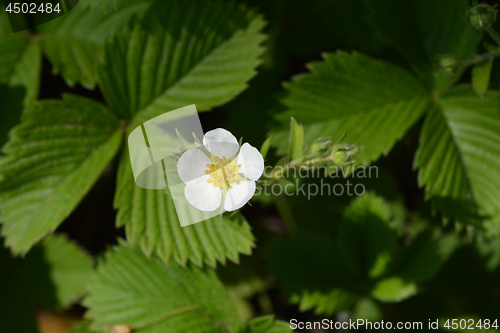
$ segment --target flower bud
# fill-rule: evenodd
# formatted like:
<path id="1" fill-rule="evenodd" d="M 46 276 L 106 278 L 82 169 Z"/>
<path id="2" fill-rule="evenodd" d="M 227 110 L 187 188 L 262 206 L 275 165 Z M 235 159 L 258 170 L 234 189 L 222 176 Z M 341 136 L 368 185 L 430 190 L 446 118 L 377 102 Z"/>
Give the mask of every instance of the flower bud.
<path id="1" fill-rule="evenodd" d="M 495 9 L 496 5 L 494 6 L 485 3 L 481 3 L 474 6 L 468 9 L 466 14 L 468 22 L 472 25 L 472 27 L 478 30 L 484 30 L 490 28 L 496 20 L 497 13 L 497 9 Z"/>
<path id="2" fill-rule="evenodd" d="M 362 149 L 362 147 L 348 145 L 350 144 L 337 144 L 332 147 L 331 154 L 333 162 L 337 165 L 340 166 L 348 165 L 353 163 L 352 157 Z"/>
<path id="3" fill-rule="evenodd" d="M 311 148 L 311 153 L 315 156 L 322 156 L 328 153 L 329 150 L 331 146 L 331 140 L 328 138 L 319 138 L 312 143 Z"/>
<path id="4" fill-rule="evenodd" d="M 455 57 L 451 55 L 440 55 L 435 57 L 436 64 L 439 70 L 440 70 L 447 74 L 454 74 L 459 66 L 459 64 Z"/>

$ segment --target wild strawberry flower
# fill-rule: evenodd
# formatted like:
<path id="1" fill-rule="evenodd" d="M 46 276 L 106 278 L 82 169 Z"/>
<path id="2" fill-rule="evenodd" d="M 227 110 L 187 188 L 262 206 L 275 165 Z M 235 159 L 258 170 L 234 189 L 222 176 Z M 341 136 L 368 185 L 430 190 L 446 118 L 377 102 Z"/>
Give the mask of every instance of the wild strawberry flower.
<path id="1" fill-rule="evenodd" d="M 244 206 L 254 195 L 256 188 L 256 182 L 261 176 L 264 170 L 264 159 L 256 148 L 247 143 L 240 146 L 235 136 L 225 129 L 219 128 L 206 133 L 203 139 L 203 147 L 190 149 L 183 153 L 177 163 L 177 170 L 181 179 L 186 185 L 184 191 L 185 197 L 190 204 L 201 211 L 214 211 L 218 209 L 222 211 L 234 211 Z"/>

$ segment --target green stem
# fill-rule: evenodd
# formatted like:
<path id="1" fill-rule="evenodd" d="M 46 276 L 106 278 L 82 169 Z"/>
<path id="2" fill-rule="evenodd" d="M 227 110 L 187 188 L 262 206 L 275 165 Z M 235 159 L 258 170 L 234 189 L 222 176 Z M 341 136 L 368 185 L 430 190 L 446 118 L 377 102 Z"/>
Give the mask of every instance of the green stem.
<path id="1" fill-rule="evenodd" d="M 495 41 L 499 46 L 500 44 L 500 36 L 491 26 L 485 30 L 487 30 L 487 31 L 490 35 Z"/>

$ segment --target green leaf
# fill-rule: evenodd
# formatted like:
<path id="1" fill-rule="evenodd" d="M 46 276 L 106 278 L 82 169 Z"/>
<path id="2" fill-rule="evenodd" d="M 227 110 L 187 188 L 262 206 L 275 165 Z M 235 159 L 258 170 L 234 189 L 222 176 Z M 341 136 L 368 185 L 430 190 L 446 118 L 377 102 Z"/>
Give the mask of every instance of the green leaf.
<path id="1" fill-rule="evenodd" d="M 135 184 L 128 152 L 124 152 L 119 168 L 115 201 L 115 207 L 118 208 L 117 226 L 125 226 L 128 241 L 132 244 L 138 244 L 147 255 L 155 253 L 165 262 L 169 262 L 173 259 L 180 264 L 185 265 L 188 260 L 199 266 L 206 264 L 214 267 L 218 261 L 225 265 L 227 257 L 234 262 L 239 262 L 239 253 L 251 254 L 251 250 L 254 245 L 254 238 L 246 221 L 240 214 L 236 214 L 229 218 L 224 216 L 221 220 L 217 217 L 181 228 L 173 202 L 170 196 L 162 190 L 143 189 Z"/>
<path id="2" fill-rule="evenodd" d="M 275 321 L 274 316 L 269 315 L 266 316 L 255 318 L 248 321 L 244 326 L 238 333 L 282 333 L 293 332 L 288 323 L 280 321 Z"/>
<path id="3" fill-rule="evenodd" d="M 460 16 L 465 14 L 467 7 L 466 2 L 459 0 L 443 0 L 438 2 L 431 0 L 411 0 L 403 2 L 397 0 L 365 1 L 371 12 L 369 20 L 375 30 L 375 34 L 382 40 L 398 50 L 407 61 L 415 72 L 419 74 L 429 86 L 433 86 L 439 90 L 443 90 L 451 85 L 459 79 L 465 69 L 461 69 L 454 75 L 450 76 L 440 73 L 434 73 L 432 58 L 438 55 L 452 55 L 458 62 L 475 53 L 477 47 L 483 36 L 478 33 Z"/>
<path id="4" fill-rule="evenodd" d="M 40 239 L 55 229 L 73 210 L 92 186 L 117 152 L 120 145 L 123 133 L 118 127 L 118 120 L 101 104 L 80 97 L 65 95 L 62 100 L 46 100 L 36 103 L 23 115 L 21 124 L 12 131 L 11 139 L 4 149 L 7 156 L 0 161 L 0 220 L 2 224 L 2 233 L 6 238 L 5 244 L 10 247 L 15 254 L 24 254 Z"/>
<path id="5" fill-rule="evenodd" d="M 345 269 L 350 271 L 357 279 L 362 280 L 366 277 L 376 278 L 385 273 L 396 249 L 397 233 L 391 226 L 390 222 L 392 217 L 390 206 L 381 198 L 372 193 L 366 193 L 366 194 L 354 200 L 344 214 L 345 223 L 340 227 L 339 234 L 339 243 L 340 251 L 339 255 L 343 257 L 346 263 Z"/>
<path id="6" fill-rule="evenodd" d="M 39 43 L 33 41 L 21 34 L 12 34 L 10 30 L 3 35 L 0 21 L 0 147 L 8 140 L 8 131 L 19 122 L 23 108 L 37 98 L 39 87 L 39 79 L 41 68 L 41 53 Z M 0 12 L 3 10 L 3 3 Z"/>
<path id="7" fill-rule="evenodd" d="M 38 303 L 46 308 L 64 308 L 70 305 L 84 295 L 86 291 L 86 285 L 90 278 L 93 270 L 93 264 L 91 258 L 85 252 L 72 242 L 62 235 L 49 235 L 27 255 L 25 259 L 20 261 L 19 273 L 21 276 L 20 281 L 26 293 L 29 297 L 38 301 Z M 47 277 L 51 283 L 44 283 L 44 280 L 39 278 L 39 273 L 47 270 Z"/>
<path id="8" fill-rule="evenodd" d="M 398 277 L 391 277 L 381 281 L 377 284 L 372 292 L 373 297 L 381 301 L 386 302 L 399 302 L 416 294 L 417 292 L 417 285 L 413 282 L 407 282 L 402 279 Z"/>
<path id="9" fill-rule="evenodd" d="M 93 319 L 92 327 L 97 329 L 115 325 L 127 325 L 136 332 L 216 332 L 232 332 L 239 326 L 236 312 L 222 285 L 218 280 L 213 270 L 208 269 L 204 270 L 191 266 L 186 268 L 174 263 L 166 266 L 156 255 L 148 258 L 138 249 L 121 242 L 120 246 L 109 251 L 99 265 L 96 273 L 89 286 L 90 295 L 83 302 L 89 309 L 87 317 Z"/>
<path id="10" fill-rule="evenodd" d="M 269 136 L 264 142 L 261 147 L 260 152 L 264 159 L 266 158 L 268 152 L 271 145 L 272 140 L 272 136 Z"/>
<path id="11" fill-rule="evenodd" d="M 75 325 L 75 327 L 69 332 L 72 333 L 84 333 L 97 332 L 95 331 L 90 331 L 91 321 L 87 320 L 82 320 L 82 321 Z"/>
<path id="12" fill-rule="evenodd" d="M 36 245 L 33 249 L 24 259 L 12 258 L 5 249 L 0 249 L 0 291 L 2 295 L 2 301 L 0 305 L 2 316 L 0 323 L 0 331 L 5 332 L 17 332 L 22 333 L 37 332 L 35 320 L 35 307 L 29 305 L 35 305 L 44 309 L 60 309 L 69 305 L 74 301 L 83 296 L 85 292 L 85 286 L 92 272 L 92 260 L 81 249 L 61 235 L 52 235 L 45 238 L 42 243 Z"/>
<path id="13" fill-rule="evenodd" d="M 291 116 L 290 123 L 291 121 L 290 128 L 290 136 L 288 154 L 288 161 L 295 161 L 300 159 L 302 155 L 303 151 L 304 131 L 302 124 L 300 124 Z"/>
<path id="14" fill-rule="evenodd" d="M 308 65 L 312 73 L 295 76 L 291 83 L 284 84 L 289 93 L 283 102 L 289 109 L 278 117 L 284 123 L 292 116 L 304 125 L 305 136 L 304 141 L 308 146 L 319 137 L 342 137 L 346 132 L 348 142 L 360 142 L 364 149 L 356 155 L 356 160 L 365 163 L 369 163 L 375 160 L 383 153 L 387 153 L 398 139 L 420 118 L 429 103 L 429 95 L 424 86 L 408 72 L 394 65 L 374 59 L 358 53 L 351 54 L 340 53 L 336 54 L 325 54 L 323 62 L 314 62 Z M 280 147 L 281 153 L 286 153 L 288 130 L 276 134 L 274 142 Z"/>
<path id="15" fill-rule="evenodd" d="M 456 236 L 452 234 L 444 235 L 439 232 L 432 232 L 428 230 L 417 235 L 408 246 L 398 253 L 398 258 L 395 259 L 395 268 L 393 271 L 394 274 L 406 281 L 425 281 L 430 279 L 434 276 L 456 248 L 459 242 Z"/>
<path id="16" fill-rule="evenodd" d="M 324 313 L 328 315 L 347 309 L 353 306 L 359 297 L 356 285 L 358 281 L 352 275 L 349 271 L 345 270 L 345 263 L 342 257 L 333 253 L 338 253 L 336 244 L 330 236 L 313 233 L 306 233 L 302 231 L 300 237 L 295 237 L 271 244 L 268 253 L 269 268 L 278 280 L 283 291 L 289 295 L 291 303 L 298 303 L 301 311 L 314 309 L 317 314 Z M 330 268 L 326 271 L 324 267 Z"/>
<path id="17" fill-rule="evenodd" d="M 102 61 L 104 51 L 103 46 L 106 39 L 111 35 L 111 31 L 124 27 L 130 20 L 132 16 L 142 16 L 149 6 L 149 1 L 118 0 L 112 8 L 105 10 L 101 8 L 95 9 L 87 8 L 81 3 L 63 16 L 37 28 L 42 31 L 41 38 L 44 53 L 52 64 L 54 74 L 60 73 L 68 85 L 72 86 L 78 83 L 89 89 L 94 88 L 97 82 L 97 64 Z"/>
<path id="18" fill-rule="evenodd" d="M 475 65 L 472 71 L 472 84 L 474 89 L 479 96 L 483 96 L 487 90 L 490 78 L 490 75 L 493 63 L 493 59 L 488 59 Z"/>
<path id="19" fill-rule="evenodd" d="M 78 5 L 83 7 L 84 8 L 88 7 L 94 10 L 99 9 L 101 9 L 105 11 L 109 11 L 111 9 L 116 8 L 117 4 L 120 0 L 87 0 L 85 1 L 81 1 L 83 2 L 78 4 Z"/>
<path id="20" fill-rule="evenodd" d="M 34 42 L 22 35 L 14 34 L 8 34 L 4 35 L 0 34 L 0 84 L 5 84 L 10 87 L 23 86 L 26 90 L 25 103 L 33 101 L 37 98 L 39 87 L 39 78 L 41 67 L 41 54 L 39 42 Z"/>
<path id="21" fill-rule="evenodd" d="M 420 136 L 420 144 L 415 159 L 414 165 L 419 169 L 418 180 L 420 185 L 425 187 L 426 197 L 433 200 L 434 208 L 442 211 L 445 217 L 454 217 L 465 223 L 479 224 L 480 220 L 474 216 L 479 215 L 486 219 L 484 226 L 488 234 L 500 234 L 500 221 L 498 217 L 500 213 L 500 118 L 498 104 L 498 93 L 487 92 L 482 99 L 472 92 L 468 86 L 461 86 L 442 96 L 439 102 L 428 115 L 424 123 Z"/>
<path id="22" fill-rule="evenodd" d="M 393 208 L 381 198 L 371 193 L 367 193 L 352 202 L 344 214 L 342 223 L 333 231 L 324 230 L 320 233 L 301 232 L 299 237 L 294 237 L 272 244 L 269 249 L 268 256 L 270 270 L 278 279 L 283 290 L 291 296 L 290 301 L 298 304 L 301 311 L 314 309 L 315 313 L 330 315 L 341 311 L 350 310 L 363 297 L 378 297 L 388 300 L 396 300 L 396 296 L 401 297 L 410 295 L 406 286 L 410 284 L 416 285 L 416 281 L 404 281 L 398 276 L 392 276 L 394 256 L 402 249 L 397 244 L 397 234 L 392 222 L 398 216 Z M 389 282 L 397 278 L 404 283 L 397 284 Z M 395 293 L 401 289 L 407 294 Z"/>
<path id="23" fill-rule="evenodd" d="M 8 140 L 8 134 L 11 128 L 12 128 L 19 123 L 22 111 L 24 107 L 24 102 L 26 94 L 26 88 L 22 86 L 10 87 L 0 83 L 0 149 Z"/>
<path id="24" fill-rule="evenodd" d="M 146 16 L 143 24 L 137 23 L 130 28 L 117 32 L 105 46 L 105 60 L 101 67 L 100 73 L 101 89 L 110 107 L 123 117 L 130 118 L 134 116 L 133 128 L 154 117 L 164 113 L 187 105 L 196 104 L 198 111 L 203 111 L 227 102 L 246 88 L 246 82 L 255 75 L 254 69 L 259 63 L 258 57 L 263 51 L 261 44 L 266 37 L 259 32 L 265 24 L 260 15 L 241 4 L 233 2 L 212 1 L 198 2 L 193 0 L 180 2 L 175 0 L 156 4 Z"/>

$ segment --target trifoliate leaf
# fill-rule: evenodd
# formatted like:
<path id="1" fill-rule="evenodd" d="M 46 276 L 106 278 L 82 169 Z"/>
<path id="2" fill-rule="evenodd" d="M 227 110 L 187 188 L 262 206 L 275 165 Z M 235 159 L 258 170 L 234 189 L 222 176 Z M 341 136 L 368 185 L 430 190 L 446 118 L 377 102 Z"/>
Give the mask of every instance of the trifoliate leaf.
<path id="1" fill-rule="evenodd" d="M 255 75 L 254 69 L 259 63 L 258 57 L 264 51 L 260 45 L 266 37 L 259 32 L 265 24 L 260 15 L 241 4 L 234 2 L 212 1 L 200 2 L 192 0 L 180 2 L 176 1 L 158 2 L 144 18 L 144 24 L 136 23 L 130 28 L 117 32 L 105 46 L 105 60 L 100 71 L 101 89 L 109 105 L 116 113 L 128 118 L 135 116 L 131 129 L 162 113 L 195 103 L 198 111 L 204 111 L 228 101 L 246 88 L 246 82 Z"/>
<path id="2" fill-rule="evenodd" d="M 139 245 L 147 255 L 155 253 L 166 262 L 174 260 L 183 265 L 190 261 L 199 266 L 206 264 L 214 267 L 218 261 L 225 265 L 226 258 L 234 262 L 239 262 L 239 253 L 250 254 L 255 242 L 247 222 L 240 214 L 236 214 L 229 218 L 224 216 L 221 220 L 217 217 L 181 228 L 172 198 L 162 190 L 143 189 L 135 184 L 128 152 L 124 152 L 120 163 L 115 200 L 115 205 L 118 209 L 117 226 L 125 226 L 127 238 L 130 243 Z"/>
<path id="3" fill-rule="evenodd" d="M 38 27 L 42 32 L 41 37 L 44 53 L 52 64 L 54 73 L 60 73 L 69 86 L 79 83 L 88 88 L 94 88 L 96 84 L 98 62 L 102 61 L 104 41 L 109 37 L 113 29 L 119 29 L 125 26 L 132 16 L 141 16 L 149 6 L 149 1 L 118 0 L 115 4 L 106 10 L 102 8 L 92 9 L 87 7 L 81 2 L 73 9 L 61 17 Z"/>
<path id="4" fill-rule="evenodd" d="M 5 244 L 10 247 L 15 254 L 24 254 L 40 239 L 55 229 L 74 209 L 91 187 L 114 156 L 119 148 L 123 133 L 118 127 L 118 121 L 103 105 L 80 97 L 65 95 L 62 100 L 44 100 L 35 104 L 23 115 L 21 124 L 14 129 L 10 141 L 2 150 L 8 155 L 0 161 L 0 220 L 2 224 L 2 234 L 6 237 Z"/>
<path id="5" fill-rule="evenodd" d="M 487 90 L 490 78 L 490 75 L 493 63 L 493 59 L 488 59 L 484 61 L 477 64 L 473 67 L 472 74 L 472 84 L 474 89 L 479 96 L 483 96 Z"/>
<path id="6" fill-rule="evenodd" d="M 445 217 L 454 217 L 465 223 L 479 224 L 481 220 L 475 216 L 481 216 L 485 219 L 484 226 L 489 234 L 500 234 L 500 222 L 498 218 L 500 211 L 500 118 L 498 108 L 498 94 L 493 92 L 487 92 L 482 100 L 467 86 L 461 86 L 442 96 L 439 103 L 426 118 L 420 136 L 420 145 L 416 155 L 414 165 L 419 168 L 418 181 L 421 186 L 425 185 L 426 197 L 433 200 L 435 209 L 442 210 Z"/>
<path id="7" fill-rule="evenodd" d="M 290 115 L 303 124 L 305 133 L 304 144 L 309 145 L 319 137 L 341 138 L 347 132 L 347 141 L 355 143 L 359 142 L 365 148 L 354 157 L 358 162 L 369 163 L 375 160 L 383 153 L 387 153 L 398 139 L 421 117 L 429 103 L 429 95 L 424 86 L 408 72 L 394 65 L 359 54 L 337 53 L 339 54 L 326 54 L 324 61 L 309 64 L 312 73 L 299 75 L 285 85 L 289 93 L 283 102 L 289 109 L 278 117 L 287 129 Z M 288 129 L 275 136 L 274 144 L 278 145 L 281 153 L 286 154 Z"/>
<path id="8" fill-rule="evenodd" d="M 84 303 L 89 309 L 87 317 L 93 320 L 92 327 L 98 329 L 119 325 L 126 325 L 136 332 L 162 333 L 171 332 L 234 332 L 238 325 L 236 312 L 222 285 L 218 280 L 213 270 L 202 270 L 191 265 L 186 268 L 173 262 L 166 266 L 155 254 L 148 258 L 138 249 L 121 242 L 120 246 L 113 248 L 100 263 L 94 277 L 89 285 L 89 294 Z"/>

